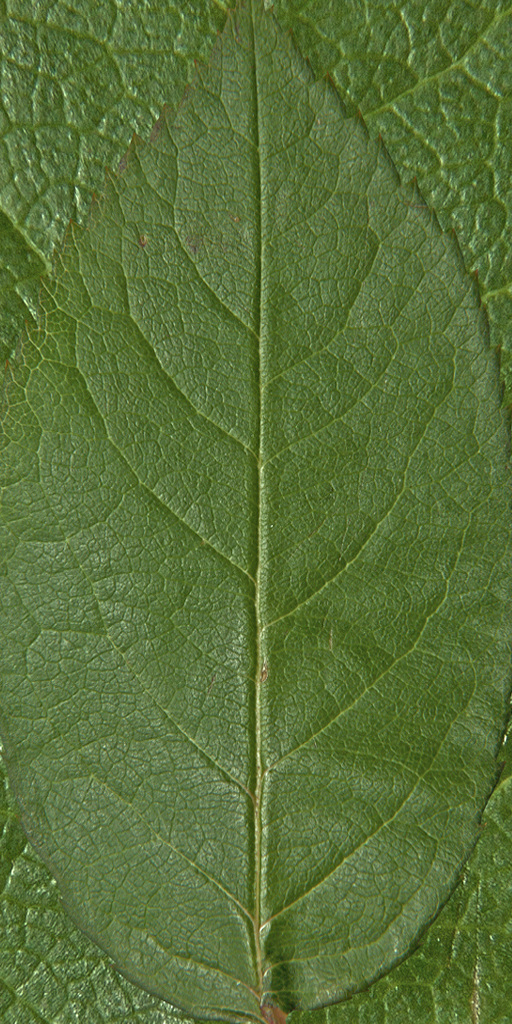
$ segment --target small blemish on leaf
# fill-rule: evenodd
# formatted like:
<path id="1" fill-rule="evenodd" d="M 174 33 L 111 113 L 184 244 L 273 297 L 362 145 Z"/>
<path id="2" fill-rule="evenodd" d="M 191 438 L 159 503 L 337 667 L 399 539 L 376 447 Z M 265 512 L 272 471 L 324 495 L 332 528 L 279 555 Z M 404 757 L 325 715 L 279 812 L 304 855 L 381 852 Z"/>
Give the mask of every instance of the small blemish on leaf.
<path id="1" fill-rule="evenodd" d="M 145 234 L 141 234 L 139 237 L 138 242 L 139 246 L 143 249 L 145 248 L 148 242 L 148 238 Z"/>
<path id="2" fill-rule="evenodd" d="M 286 1024 L 287 1016 L 285 1012 L 276 1006 L 267 1004 L 260 1007 L 262 1015 L 267 1024 Z"/>
<path id="3" fill-rule="evenodd" d="M 333 649 L 333 632 L 332 627 L 329 633 L 329 639 L 328 644 L 329 642 L 329 648 L 331 652 Z"/>
<path id="4" fill-rule="evenodd" d="M 263 683 L 267 680 L 268 676 L 268 666 L 266 661 L 264 661 L 262 667 L 260 677 L 260 681 Z"/>
<path id="5" fill-rule="evenodd" d="M 186 238 L 186 244 L 188 248 L 193 255 L 196 255 L 202 246 L 203 245 L 203 241 L 202 237 L 198 235 L 194 235 Z"/>
<path id="6" fill-rule="evenodd" d="M 150 142 L 154 142 L 159 136 L 163 126 L 163 117 L 161 116 L 156 122 L 152 130 L 150 137 Z"/>

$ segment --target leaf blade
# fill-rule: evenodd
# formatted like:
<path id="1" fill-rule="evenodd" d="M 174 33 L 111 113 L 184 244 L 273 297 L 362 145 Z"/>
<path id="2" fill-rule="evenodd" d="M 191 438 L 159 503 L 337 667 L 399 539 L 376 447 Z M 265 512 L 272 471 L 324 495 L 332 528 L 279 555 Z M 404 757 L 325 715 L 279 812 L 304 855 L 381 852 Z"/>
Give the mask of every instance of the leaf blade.
<path id="1" fill-rule="evenodd" d="M 42 803 L 46 806 L 45 850 L 65 893 L 71 875 L 83 896 L 92 931 L 134 977 L 195 1014 L 257 1015 L 261 999 L 277 999 L 283 1007 L 325 1005 L 367 982 L 406 950 L 452 888 L 492 778 L 508 669 L 503 621 L 506 591 L 502 565 L 494 577 L 490 553 L 504 538 L 505 430 L 476 300 L 450 244 L 356 122 L 346 120 L 330 87 L 316 84 L 291 44 L 281 45 L 276 28 L 257 5 L 234 15 L 207 74 L 199 76 L 173 122 L 160 122 L 152 148 L 133 147 L 124 177 L 115 181 L 79 245 L 70 241 L 54 296 L 46 304 L 45 336 L 26 355 L 24 430 L 31 433 L 26 480 L 17 485 L 10 527 L 19 547 L 11 574 L 12 601 L 31 602 L 29 651 L 38 697 L 25 688 L 23 716 L 9 712 L 11 771 L 22 788 L 26 819 L 36 836 Z M 504 639 L 493 658 L 477 633 L 474 591 L 486 583 L 486 628 Z M 185 359 L 196 333 L 175 320 L 199 318 L 206 338 L 199 363 Z M 484 685 L 465 721 L 476 659 L 497 680 Z M 411 681 L 420 676 L 438 718 L 428 723 Z M 48 712 L 42 733 L 25 730 L 27 707 L 35 717 L 42 696 Z M 39 769 L 28 787 L 16 765 L 18 753 Z M 236 400 L 219 404 L 223 380 L 231 376 Z M 20 498 L 33 516 L 25 538 L 19 524 Z M 63 764 L 62 785 L 51 782 L 53 764 Z M 452 672 L 440 681 L 440 653 Z M 344 631 L 341 661 L 332 656 Z M 10 652 L 23 679 L 19 649 Z M 451 729 L 450 750 L 437 763 Z"/>

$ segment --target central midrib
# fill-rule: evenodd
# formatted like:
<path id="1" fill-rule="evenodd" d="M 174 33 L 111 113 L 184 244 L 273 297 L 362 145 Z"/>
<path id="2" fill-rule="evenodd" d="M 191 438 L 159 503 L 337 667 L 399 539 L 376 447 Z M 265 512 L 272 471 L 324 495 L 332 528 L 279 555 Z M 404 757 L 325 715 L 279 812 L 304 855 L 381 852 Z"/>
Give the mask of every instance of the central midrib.
<path id="1" fill-rule="evenodd" d="M 256 223 L 257 251 L 256 257 L 257 281 L 255 301 L 256 311 L 256 329 L 259 340 L 258 349 L 257 427 L 258 431 L 257 499 L 257 562 L 255 592 L 256 647 L 255 704 L 255 784 L 254 819 L 254 935 L 259 998 L 261 1003 L 263 989 L 263 970 L 260 937 L 261 905 L 261 812 L 263 776 L 261 741 L 261 689 L 268 672 L 262 640 L 261 601 L 264 515 L 262 505 L 263 493 L 262 478 L 264 459 L 264 439 L 263 394 L 266 315 L 266 276 L 264 272 L 264 259 L 265 251 L 264 240 L 265 218 L 264 191 L 264 169 L 260 129 L 259 78 L 253 0 L 250 1 L 252 36 L 252 47 L 254 55 L 253 72 L 255 150 L 257 155 L 256 166 L 256 188 L 257 200 Z"/>

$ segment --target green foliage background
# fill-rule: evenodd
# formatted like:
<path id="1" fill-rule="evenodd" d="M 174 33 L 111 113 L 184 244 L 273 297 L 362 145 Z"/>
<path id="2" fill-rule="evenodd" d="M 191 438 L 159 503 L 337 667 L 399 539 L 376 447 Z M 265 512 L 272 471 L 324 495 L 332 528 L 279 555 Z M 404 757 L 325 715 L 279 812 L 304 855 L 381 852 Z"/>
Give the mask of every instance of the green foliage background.
<path id="1" fill-rule="evenodd" d="M 216 32 L 224 23 L 223 4 L 198 0 L 130 0 L 124 3 L 51 0 L 4 0 L 0 5 L 1 104 L 0 109 L 0 342 L 2 359 L 15 349 L 24 322 L 35 318 L 40 276 L 50 270 L 53 248 L 60 245 L 70 217 L 83 223 L 94 191 L 101 191 L 105 165 L 117 166 L 134 130 L 146 138 L 164 103 L 177 104 L 197 58 L 206 59 Z M 501 348 L 507 403 L 512 398 L 512 362 L 510 339 L 512 311 L 512 7 L 494 0 L 471 4 L 456 0 L 394 4 L 351 0 L 337 5 L 325 0 L 276 0 L 274 8 L 284 27 L 290 27 L 317 75 L 330 72 L 350 108 L 360 108 L 373 136 L 380 132 L 404 181 L 416 175 L 425 200 L 435 208 L 443 229 L 455 228 L 468 270 L 477 271 L 482 297 L 488 308 L 492 346 Z M 509 763 L 485 813 L 482 837 L 454 896 L 411 958 L 367 992 L 332 1010 L 300 1015 L 339 1024 L 507 1024 L 512 1021 L 512 785 Z M 24 838 L 2 774 L 0 802 L 0 1020 L 10 1024 L 115 1024 L 165 1024 L 176 1019 L 170 1008 L 123 980 L 100 952 L 72 927 L 62 910 L 54 883 Z"/>

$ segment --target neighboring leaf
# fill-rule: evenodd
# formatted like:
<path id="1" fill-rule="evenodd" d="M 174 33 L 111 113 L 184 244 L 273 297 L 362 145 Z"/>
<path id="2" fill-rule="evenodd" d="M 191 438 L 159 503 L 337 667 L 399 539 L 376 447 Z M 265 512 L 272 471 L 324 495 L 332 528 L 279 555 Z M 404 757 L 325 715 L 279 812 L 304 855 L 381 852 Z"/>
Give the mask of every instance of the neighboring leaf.
<path id="1" fill-rule="evenodd" d="M 137 981 L 197 1015 L 258 1018 L 261 1000 L 287 1008 L 332 1002 L 360 987 L 402 957 L 448 895 L 477 833 L 478 816 L 491 785 L 509 678 L 506 441 L 493 362 L 486 348 L 485 322 L 453 241 L 442 234 L 414 190 L 401 189 L 381 147 L 370 142 L 359 119 L 344 119 L 336 94 L 314 82 L 302 61 L 255 4 L 256 51 L 248 9 L 230 23 L 208 73 L 196 81 L 173 122 L 160 121 L 151 147 L 134 146 L 126 171 L 77 244 L 70 238 L 54 294 L 46 298 L 44 333 L 25 345 L 22 363 L 6 379 L 5 600 L 10 613 L 3 649 L 3 732 L 27 828 L 59 880 L 71 913 Z"/>
<path id="2" fill-rule="evenodd" d="M 66 3 L 49 0 L 14 0 L 0 19 L 0 42 L 2 81 L 2 107 L 0 125 L 0 205 L 15 225 L 22 227 L 34 248 L 51 259 L 54 245 L 60 243 L 70 218 L 81 219 L 88 213 L 93 192 L 102 186 L 106 164 L 117 162 L 134 130 L 149 130 L 165 102 L 179 102 L 192 60 L 203 52 L 224 22 L 223 12 L 214 5 L 192 0 L 185 5 L 150 0 L 142 6 L 137 0 L 126 0 L 119 6 L 103 0 L 94 4 L 81 0 Z"/>

